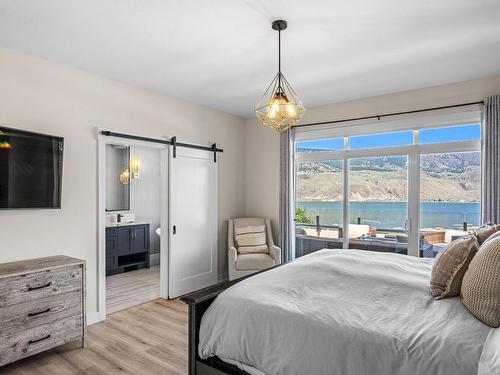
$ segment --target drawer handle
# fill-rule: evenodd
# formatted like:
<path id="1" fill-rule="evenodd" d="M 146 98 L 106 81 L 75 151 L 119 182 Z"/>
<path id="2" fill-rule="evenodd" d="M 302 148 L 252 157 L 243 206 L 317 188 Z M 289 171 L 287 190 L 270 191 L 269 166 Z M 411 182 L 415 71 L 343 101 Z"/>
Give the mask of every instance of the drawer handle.
<path id="1" fill-rule="evenodd" d="M 49 334 L 43 337 L 38 339 L 32 340 L 29 341 L 28 344 L 33 344 L 50 338 L 52 336 Z"/>
<path id="2" fill-rule="evenodd" d="M 51 308 L 47 308 L 47 309 L 40 311 L 36 312 L 32 312 L 28 313 L 28 315 L 29 317 L 38 315 L 46 313 L 51 311 Z"/>
<path id="3" fill-rule="evenodd" d="M 44 288 L 50 287 L 52 284 L 52 282 L 49 282 L 45 285 L 34 287 L 28 286 L 28 291 L 31 291 Z"/>

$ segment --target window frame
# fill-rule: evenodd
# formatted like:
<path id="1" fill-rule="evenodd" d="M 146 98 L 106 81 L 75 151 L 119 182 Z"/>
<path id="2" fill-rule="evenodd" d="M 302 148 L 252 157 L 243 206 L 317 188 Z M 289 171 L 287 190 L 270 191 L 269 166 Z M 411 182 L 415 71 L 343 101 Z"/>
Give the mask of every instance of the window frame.
<path id="1" fill-rule="evenodd" d="M 303 162 L 314 162 L 332 160 L 343 161 L 343 229 L 344 233 L 343 242 L 343 247 L 348 249 L 349 239 L 348 229 L 349 217 L 349 160 L 356 158 L 398 155 L 407 155 L 408 159 L 408 250 L 408 255 L 419 256 L 420 204 L 420 156 L 424 154 L 430 154 L 460 152 L 481 152 L 481 140 L 457 141 L 438 143 L 419 144 L 419 129 L 440 128 L 481 123 L 480 105 L 469 107 L 460 111 L 438 111 L 441 113 L 421 113 L 417 116 L 406 116 L 381 121 L 371 120 L 333 126 L 323 126 L 314 129 L 295 127 L 293 134 L 292 160 L 293 164 L 293 181 L 290 194 L 293 198 L 291 214 L 291 222 L 295 224 L 294 219 L 296 197 L 296 182 L 297 164 Z M 413 129 L 413 144 L 402 146 L 378 147 L 352 150 L 348 149 L 349 137 L 353 136 L 395 132 Z M 344 137 L 344 151 L 296 152 L 296 142 L 307 141 Z M 291 242 L 293 250 L 295 248 L 294 224 Z"/>

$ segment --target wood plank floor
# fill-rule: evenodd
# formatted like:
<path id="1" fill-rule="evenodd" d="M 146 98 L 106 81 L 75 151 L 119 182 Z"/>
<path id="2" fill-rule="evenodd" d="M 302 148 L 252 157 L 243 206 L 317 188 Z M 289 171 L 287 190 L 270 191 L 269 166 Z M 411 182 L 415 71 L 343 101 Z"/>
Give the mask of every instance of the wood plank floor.
<path id="1" fill-rule="evenodd" d="M 0 369 L 0 374 L 15 375 L 36 375 L 113 374 L 177 374 L 187 374 L 187 306 L 179 300 L 170 301 L 159 299 L 154 301 L 109 315 L 107 320 L 88 327 L 88 340 L 86 349 L 54 350 L 39 354 L 4 367 Z"/>
<path id="2" fill-rule="evenodd" d="M 130 308 L 156 299 L 160 297 L 160 270 L 159 266 L 153 266 L 149 268 L 145 268 L 134 271 L 118 274 L 106 277 L 106 304 L 107 314 L 111 314 L 115 312 Z"/>

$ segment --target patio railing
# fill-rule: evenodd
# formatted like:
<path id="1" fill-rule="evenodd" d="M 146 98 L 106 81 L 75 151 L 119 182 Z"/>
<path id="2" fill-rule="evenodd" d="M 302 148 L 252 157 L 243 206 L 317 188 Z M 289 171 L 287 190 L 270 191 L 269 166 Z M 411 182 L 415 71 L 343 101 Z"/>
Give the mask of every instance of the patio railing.
<path id="1" fill-rule="evenodd" d="M 319 214 L 315 218 L 315 224 L 307 223 L 302 223 L 296 222 L 296 227 L 316 228 L 316 230 L 318 237 L 321 235 L 321 229 L 335 229 L 339 230 L 339 238 L 342 238 L 341 234 L 343 231 L 341 226 L 337 224 L 330 225 L 326 224 L 321 224 Z M 406 229 L 380 228 L 376 227 L 377 232 L 388 233 L 406 233 Z M 357 224 L 360 225 L 362 224 L 362 220 L 359 216 L 357 219 Z"/>
<path id="2" fill-rule="evenodd" d="M 295 248 L 296 258 L 325 248 L 343 248 L 343 227 L 337 224 L 321 224 L 319 215 L 315 217 L 315 223 L 296 223 Z M 364 250 L 390 252 L 394 252 L 402 254 L 407 254 L 408 246 L 406 234 L 406 230 L 395 228 L 375 228 L 372 233 L 371 227 L 368 233 L 364 233 L 358 236 L 350 236 L 349 241 L 349 248 Z M 435 257 L 439 247 L 433 246 L 433 241 L 425 239 L 430 234 L 425 234 L 421 231 L 420 250 L 420 257 Z M 316 236 L 303 230 L 303 234 L 299 230 L 302 228 L 315 228 Z M 322 236 L 322 230 L 338 230 L 336 234 L 328 233 Z M 362 221 L 358 216 L 356 224 L 361 225 Z M 467 228 L 467 222 L 464 222 L 463 228 Z M 380 237 L 376 233 L 386 235 Z M 441 233 L 443 237 L 445 233 Z"/>

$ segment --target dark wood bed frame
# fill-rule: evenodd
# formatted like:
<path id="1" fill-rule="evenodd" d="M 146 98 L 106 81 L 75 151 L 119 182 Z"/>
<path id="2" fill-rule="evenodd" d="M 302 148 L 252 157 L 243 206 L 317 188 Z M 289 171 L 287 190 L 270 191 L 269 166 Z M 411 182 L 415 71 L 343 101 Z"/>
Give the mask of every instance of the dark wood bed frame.
<path id="1" fill-rule="evenodd" d="M 255 274 L 232 281 L 223 282 L 201 290 L 186 295 L 180 298 L 184 302 L 188 305 L 188 375 L 248 375 L 248 373 L 239 369 L 235 366 L 227 363 L 216 357 L 211 357 L 207 359 L 201 359 L 198 354 L 199 334 L 201 319 L 205 312 L 218 295 L 231 286 L 247 278 L 255 275 Z M 268 270 L 258 272 L 258 273 L 267 272 Z M 276 268 L 281 266 L 276 266 L 270 269 Z"/>

